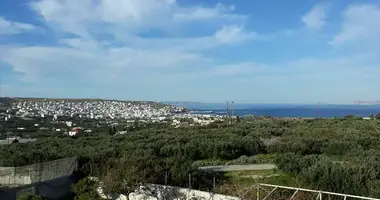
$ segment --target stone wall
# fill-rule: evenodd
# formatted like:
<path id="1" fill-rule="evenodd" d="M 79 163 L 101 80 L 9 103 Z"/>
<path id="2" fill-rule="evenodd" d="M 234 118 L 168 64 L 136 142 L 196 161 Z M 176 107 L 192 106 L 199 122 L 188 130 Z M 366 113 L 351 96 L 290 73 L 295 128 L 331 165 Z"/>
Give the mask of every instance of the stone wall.
<path id="1" fill-rule="evenodd" d="M 99 187 L 98 192 L 102 198 L 110 199 L 115 200 L 159 200 L 163 199 L 168 200 L 195 200 L 193 199 L 200 200 L 241 200 L 237 197 L 224 195 L 208 192 L 177 187 L 152 184 L 148 184 L 143 186 L 138 190 L 134 192 L 129 194 L 128 197 L 124 195 L 120 194 L 111 194 L 107 195 L 103 194 L 102 189 Z"/>

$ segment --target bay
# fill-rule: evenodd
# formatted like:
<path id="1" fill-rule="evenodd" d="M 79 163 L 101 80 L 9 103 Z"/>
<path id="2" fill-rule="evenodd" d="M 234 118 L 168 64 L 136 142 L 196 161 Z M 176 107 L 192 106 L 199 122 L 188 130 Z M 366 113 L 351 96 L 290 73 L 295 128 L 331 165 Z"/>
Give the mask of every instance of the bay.
<path id="1" fill-rule="evenodd" d="M 303 104 L 240 104 L 234 104 L 234 116 L 245 116 L 249 115 L 260 116 L 283 117 L 311 117 L 316 118 L 320 117 L 322 118 L 343 117 L 349 115 L 357 116 L 362 117 L 366 117 L 380 113 L 380 105 L 323 105 L 313 104 L 311 105 Z M 199 103 L 195 104 L 180 105 L 185 106 L 191 110 L 195 114 L 205 114 L 222 115 L 226 115 L 226 104 L 205 104 Z M 232 112 L 232 108 L 230 104 L 229 109 L 230 116 Z"/>

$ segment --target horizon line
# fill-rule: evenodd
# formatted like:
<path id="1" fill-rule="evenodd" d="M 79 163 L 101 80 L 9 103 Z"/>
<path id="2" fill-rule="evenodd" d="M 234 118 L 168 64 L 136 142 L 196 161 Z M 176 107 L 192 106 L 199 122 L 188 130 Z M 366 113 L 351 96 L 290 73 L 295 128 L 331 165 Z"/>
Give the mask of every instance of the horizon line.
<path id="1" fill-rule="evenodd" d="M 130 101 L 147 102 L 151 102 L 175 104 L 226 104 L 226 103 L 238 105 L 244 104 L 261 105 L 259 104 L 274 105 L 295 105 L 293 104 L 300 105 L 358 105 L 358 106 L 362 105 L 369 106 L 371 105 L 376 106 L 380 106 L 380 100 L 374 100 L 370 101 L 362 100 L 355 100 L 350 102 L 340 103 L 328 103 L 327 101 L 323 101 L 307 102 L 303 102 L 288 100 L 281 100 L 277 101 L 271 100 L 226 100 L 214 101 L 200 100 L 202 101 L 196 100 L 187 100 L 183 101 L 173 100 L 133 100 L 112 98 L 90 97 L 85 98 L 85 97 L 76 98 L 64 97 L 34 97 L 12 96 L 0 96 L 0 98 L 21 99 L 36 99 L 59 100 L 94 100 L 117 101 Z"/>

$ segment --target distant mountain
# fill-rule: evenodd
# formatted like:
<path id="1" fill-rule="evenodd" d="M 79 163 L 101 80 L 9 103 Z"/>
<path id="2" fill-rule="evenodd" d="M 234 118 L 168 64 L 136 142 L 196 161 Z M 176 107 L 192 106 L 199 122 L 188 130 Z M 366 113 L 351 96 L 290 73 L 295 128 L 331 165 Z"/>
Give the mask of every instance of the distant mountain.
<path id="1" fill-rule="evenodd" d="M 160 103 L 169 104 L 180 104 L 184 105 L 189 104 L 203 104 L 202 102 L 198 102 L 186 101 L 164 101 Z"/>
<path id="2" fill-rule="evenodd" d="M 301 108 L 324 109 L 330 108 L 339 109 L 353 108 L 358 109 L 375 108 L 379 108 L 379 105 L 362 105 L 348 104 L 344 105 L 344 104 L 340 105 L 326 104 L 258 104 L 240 103 L 236 103 L 233 105 L 229 103 L 229 109 L 232 109 L 232 106 L 235 110 L 242 109 L 259 109 L 263 108 L 268 109 L 297 109 Z M 192 110 L 216 110 L 214 109 L 225 110 L 226 108 L 226 103 L 211 103 L 193 102 L 181 101 L 175 102 L 165 102 L 164 103 L 178 106 L 182 106 Z"/>
<path id="3" fill-rule="evenodd" d="M 185 107 L 191 110 L 196 109 L 222 109 L 226 107 L 226 105 L 222 103 L 207 103 L 197 102 L 185 101 L 181 101 L 173 102 L 175 101 L 172 101 L 168 102 L 163 102 L 161 103 L 168 104 L 178 106 Z"/>

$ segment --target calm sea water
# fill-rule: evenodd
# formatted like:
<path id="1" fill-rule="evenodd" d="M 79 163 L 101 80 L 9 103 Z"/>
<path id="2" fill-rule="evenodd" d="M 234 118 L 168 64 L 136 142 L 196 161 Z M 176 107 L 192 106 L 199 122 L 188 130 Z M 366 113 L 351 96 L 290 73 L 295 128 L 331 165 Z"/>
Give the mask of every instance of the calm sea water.
<path id="1" fill-rule="evenodd" d="M 355 105 L 266 105 L 244 104 L 235 104 L 234 115 L 239 116 L 251 115 L 260 116 L 285 117 L 343 117 L 349 115 L 364 117 L 370 116 L 372 114 L 376 115 L 376 114 L 380 113 L 380 105 L 371 105 L 367 106 Z M 224 104 L 195 104 L 191 105 L 190 104 L 186 105 L 182 105 L 191 109 L 193 113 L 208 114 L 226 115 L 226 109 Z"/>

